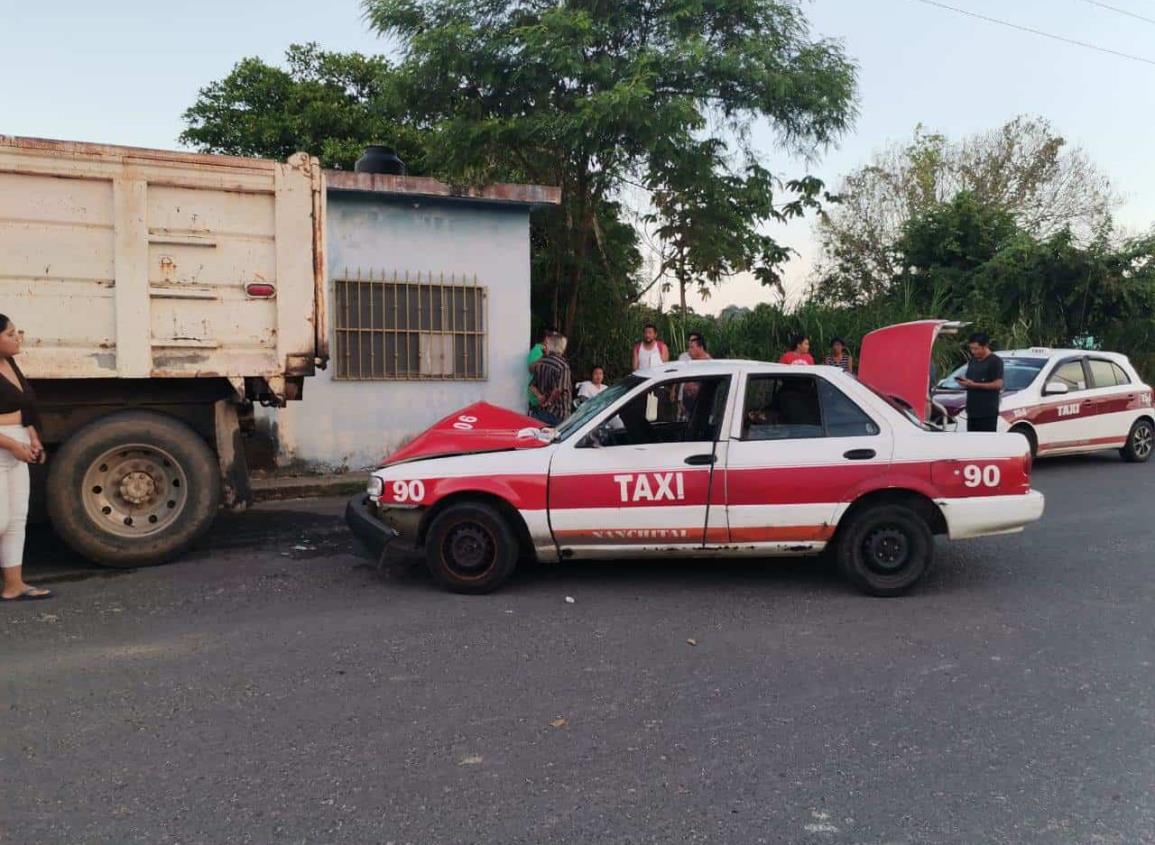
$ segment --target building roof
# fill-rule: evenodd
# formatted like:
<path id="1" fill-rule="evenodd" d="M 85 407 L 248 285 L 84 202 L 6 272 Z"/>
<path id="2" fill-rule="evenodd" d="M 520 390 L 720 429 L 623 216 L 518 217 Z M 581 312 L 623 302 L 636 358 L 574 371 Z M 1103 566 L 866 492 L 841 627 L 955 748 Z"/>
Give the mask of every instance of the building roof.
<path id="1" fill-rule="evenodd" d="M 452 186 L 434 178 L 363 173 L 327 169 L 324 173 L 327 191 L 353 192 L 433 198 L 483 203 L 491 203 L 509 205 L 555 205 L 561 202 L 561 188 L 535 185 L 500 183 L 483 186 Z"/>

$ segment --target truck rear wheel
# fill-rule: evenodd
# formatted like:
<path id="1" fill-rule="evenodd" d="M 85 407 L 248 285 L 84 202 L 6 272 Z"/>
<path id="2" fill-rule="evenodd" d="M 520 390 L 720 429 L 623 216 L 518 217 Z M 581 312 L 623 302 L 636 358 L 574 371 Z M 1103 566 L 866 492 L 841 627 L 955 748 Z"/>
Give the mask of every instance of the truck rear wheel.
<path id="1" fill-rule="evenodd" d="M 134 411 L 113 414 L 92 422 L 71 436 L 52 458 L 47 485 L 48 510 L 55 530 L 75 551 L 96 562 L 115 567 L 135 567 L 161 563 L 179 554 L 209 528 L 220 504 L 220 471 L 214 455 L 202 438 L 184 423 L 161 414 Z"/>

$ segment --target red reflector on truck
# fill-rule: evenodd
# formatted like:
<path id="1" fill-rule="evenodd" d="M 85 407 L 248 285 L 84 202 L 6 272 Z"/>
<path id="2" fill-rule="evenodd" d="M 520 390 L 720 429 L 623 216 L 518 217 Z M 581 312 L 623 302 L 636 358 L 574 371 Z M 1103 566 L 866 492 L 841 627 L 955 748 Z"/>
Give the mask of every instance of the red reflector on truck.
<path id="1" fill-rule="evenodd" d="M 246 290 L 247 295 L 254 298 L 271 298 L 275 296 L 276 289 L 274 285 L 263 283 L 252 283 L 247 285 Z"/>

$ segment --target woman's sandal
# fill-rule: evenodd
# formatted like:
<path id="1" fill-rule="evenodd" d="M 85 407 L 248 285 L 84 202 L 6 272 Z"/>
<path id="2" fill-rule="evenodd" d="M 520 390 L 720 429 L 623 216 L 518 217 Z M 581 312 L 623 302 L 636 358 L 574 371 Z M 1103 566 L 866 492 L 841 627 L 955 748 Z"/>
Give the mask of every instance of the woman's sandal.
<path id="1" fill-rule="evenodd" d="M 0 596 L 0 601 L 10 602 L 19 601 L 31 601 L 42 600 L 52 598 L 54 594 L 50 591 L 39 592 L 33 587 L 14 597 L 6 597 Z"/>

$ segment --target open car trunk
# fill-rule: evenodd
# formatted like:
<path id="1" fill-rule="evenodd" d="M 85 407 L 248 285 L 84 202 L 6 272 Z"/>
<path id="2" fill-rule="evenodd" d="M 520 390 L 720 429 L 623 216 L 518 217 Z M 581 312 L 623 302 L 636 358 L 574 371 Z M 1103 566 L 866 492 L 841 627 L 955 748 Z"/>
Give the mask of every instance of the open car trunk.
<path id="1" fill-rule="evenodd" d="M 897 324 L 869 333 L 863 340 L 859 358 L 859 379 L 876 390 L 903 403 L 922 421 L 926 421 L 931 382 L 932 349 L 935 341 L 941 334 L 954 335 L 966 324 L 958 322 L 934 319 Z"/>

